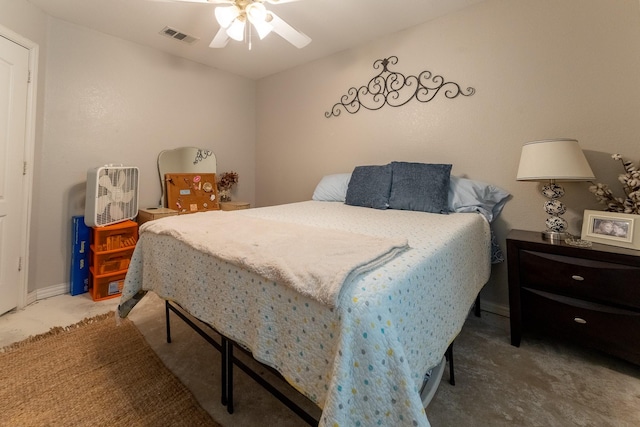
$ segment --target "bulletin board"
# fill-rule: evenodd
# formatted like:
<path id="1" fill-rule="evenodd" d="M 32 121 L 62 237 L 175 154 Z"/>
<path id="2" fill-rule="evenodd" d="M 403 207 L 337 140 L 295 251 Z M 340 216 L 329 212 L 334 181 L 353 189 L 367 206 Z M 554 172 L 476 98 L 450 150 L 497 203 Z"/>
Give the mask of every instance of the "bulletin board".
<path id="1" fill-rule="evenodd" d="M 180 214 L 193 213 L 220 209 L 218 197 L 215 173 L 166 173 L 165 177 L 166 199 L 168 208 L 178 210 Z"/>

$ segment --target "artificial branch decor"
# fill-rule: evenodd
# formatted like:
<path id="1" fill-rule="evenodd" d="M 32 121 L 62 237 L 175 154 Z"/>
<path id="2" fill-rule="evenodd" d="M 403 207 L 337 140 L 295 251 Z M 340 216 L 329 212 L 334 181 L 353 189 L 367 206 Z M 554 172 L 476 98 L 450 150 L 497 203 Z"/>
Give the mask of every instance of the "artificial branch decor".
<path id="1" fill-rule="evenodd" d="M 625 173 L 619 175 L 618 179 L 622 185 L 626 197 L 624 198 L 614 196 L 608 185 L 600 183 L 592 183 L 589 189 L 595 196 L 598 202 L 607 206 L 606 211 L 640 215 L 640 172 L 633 162 L 624 160 L 620 154 L 613 154 L 612 158 L 617 161 L 621 162 Z"/>
<path id="2" fill-rule="evenodd" d="M 334 105 L 330 111 L 325 112 L 325 117 L 339 116 L 343 109 L 351 114 L 355 114 L 362 107 L 369 110 L 377 110 L 386 105 L 393 107 L 401 107 L 413 99 L 423 103 L 430 102 L 443 88 L 445 97 L 452 99 L 459 95 L 470 96 L 475 93 L 475 88 L 467 87 L 466 94 L 456 82 L 446 82 L 442 76 L 433 74 L 429 71 L 423 71 L 417 76 L 410 75 L 406 76 L 401 73 L 389 70 L 389 64 L 395 65 L 399 61 L 395 55 L 388 58 L 376 60 L 373 65 L 374 69 L 383 69 L 380 73 L 374 77 L 365 85 L 359 88 L 351 87 L 338 103 Z"/>

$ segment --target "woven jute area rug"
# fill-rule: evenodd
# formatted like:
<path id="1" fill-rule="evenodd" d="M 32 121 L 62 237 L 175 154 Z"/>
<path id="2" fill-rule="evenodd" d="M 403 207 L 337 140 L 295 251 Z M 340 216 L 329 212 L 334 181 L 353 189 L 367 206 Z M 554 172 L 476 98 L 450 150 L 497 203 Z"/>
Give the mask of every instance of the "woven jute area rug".
<path id="1" fill-rule="evenodd" d="M 68 328 L 55 328 L 45 334 L 33 337 L 0 350 L 0 426 L 213 426 L 219 426 L 198 403 L 191 393 L 165 366 L 149 346 L 135 326 L 127 318 L 117 324 L 113 313 L 85 320 Z"/>

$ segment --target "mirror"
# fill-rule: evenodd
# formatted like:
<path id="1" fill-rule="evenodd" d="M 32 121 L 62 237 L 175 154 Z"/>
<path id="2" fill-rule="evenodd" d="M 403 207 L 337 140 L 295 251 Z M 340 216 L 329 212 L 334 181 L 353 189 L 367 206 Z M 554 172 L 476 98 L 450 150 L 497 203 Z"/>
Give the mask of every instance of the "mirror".
<path id="1" fill-rule="evenodd" d="M 193 147 L 179 147 L 179 148 L 168 150 L 163 150 L 158 156 L 158 169 L 161 186 L 161 192 L 160 206 L 166 207 L 166 202 L 165 197 L 166 191 L 164 178 L 166 173 L 216 173 L 216 156 L 211 150 Z"/>

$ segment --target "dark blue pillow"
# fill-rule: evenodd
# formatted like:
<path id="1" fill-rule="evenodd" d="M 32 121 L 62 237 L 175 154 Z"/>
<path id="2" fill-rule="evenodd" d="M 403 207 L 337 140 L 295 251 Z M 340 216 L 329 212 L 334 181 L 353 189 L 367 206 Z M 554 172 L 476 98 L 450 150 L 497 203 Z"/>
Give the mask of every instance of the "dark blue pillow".
<path id="1" fill-rule="evenodd" d="M 433 164 L 402 162 L 392 162 L 392 183 L 388 206 L 393 209 L 420 211 L 435 213 L 448 213 L 448 194 L 450 182 L 451 164 Z"/>
<path id="2" fill-rule="evenodd" d="M 389 196 L 391 187 L 392 173 L 391 165 L 378 166 L 373 164 L 372 166 L 359 166 L 355 168 L 351 176 L 348 186 L 345 201 L 347 205 L 367 207 L 378 209 L 387 209 L 389 206 Z"/>

